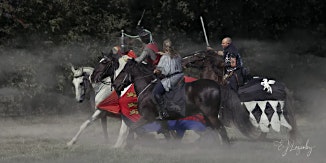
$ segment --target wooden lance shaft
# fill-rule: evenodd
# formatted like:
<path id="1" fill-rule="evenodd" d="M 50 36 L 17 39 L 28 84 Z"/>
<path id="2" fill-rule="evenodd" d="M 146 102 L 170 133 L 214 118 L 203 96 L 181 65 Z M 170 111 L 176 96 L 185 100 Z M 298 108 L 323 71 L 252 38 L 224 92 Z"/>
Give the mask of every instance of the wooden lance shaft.
<path id="1" fill-rule="evenodd" d="M 200 16 L 200 18 L 203 30 L 204 34 L 207 47 L 210 47 L 207 36 L 204 24 L 202 16 Z"/>

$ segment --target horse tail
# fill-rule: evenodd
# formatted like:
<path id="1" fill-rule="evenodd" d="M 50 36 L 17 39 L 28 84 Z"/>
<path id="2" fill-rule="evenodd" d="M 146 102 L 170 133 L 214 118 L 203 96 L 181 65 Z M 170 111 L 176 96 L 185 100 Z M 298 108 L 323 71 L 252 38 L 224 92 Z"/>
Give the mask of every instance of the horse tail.
<path id="1" fill-rule="evenodd" d="M 247 137 L 251 138 L 255 138 L 255 128 L 251 122 L 250 121 L 249 113 L 248 112 L 244 106 L 242 105 L 237 93 L 232 90 L 228 88 L 224 88 L 223 91 L 224 92 L 222 97 L 224 98 L 223 106 L 225 111 L 223 111 L 224 115 L 230 117 L 231 120 L 233 120 L 233 124 L 237 127 L 240 132 Z"/>
<path id="2" fill-rule="evenodd" d="M 285 88 L 286 98 L 285 102 L 285 106 L 283 110 L 283 113 L 286 120 L 288 121 L 292 128 L 290 131 L 290 139 L 296 140 L 297 138 L 297 136 L 299 136 L 297 124 L 294 112 L 295 105 L 294 103 L 293 92 L 291 91 L 286 87 Z"/>

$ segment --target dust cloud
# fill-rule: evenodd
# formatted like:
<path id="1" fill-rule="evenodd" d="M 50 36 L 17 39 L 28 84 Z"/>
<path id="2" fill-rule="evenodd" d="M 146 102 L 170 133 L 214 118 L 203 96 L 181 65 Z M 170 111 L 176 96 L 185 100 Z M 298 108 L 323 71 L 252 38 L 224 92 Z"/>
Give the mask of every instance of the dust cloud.
<path id="1" fill-rule="evenodd" d="M 69 63 L 79 66 L 92 66 L 96 61 L 98 56 L 90 56 L 89 51 L 81 46 L 40 48 L 31 50 L 2 48 L 0 59 L 0 96 L 12 95 L 17 96 L 22 92 L 32 92 L 34 102 L 26 101 L 25 105 L 40 107 L 47 107 L 60 110 L 57 114 L 47 115 L 43 112 L 43 116 L 32 116 L 16 118 L 10 117 L 1 117 L 1 143 L 4 147 L 0 155 L 0 160 L 11 162 L 119 162 L 235 162 L 320 162 L 324 161 L 323 151 L 325 151 L 326 145 L 324 140 L 326 121 L 326 103 L 325 99 L 326 95 L 326 58 L 309 52 L 312 45 L 307 45 L 295 40 L 272 41 L 248 40 L 233 38 L 235 44 L 240 50 L 244 63 L 250 70 L 251 74 L 270 77 L 285 83 L 292 93 L 295 103 L 295 111 L 299 130 L 303 138 L 303 142 L 295 145 L 300 147 L 306 145 L 313 147 L 311 155 L 307 156 L 307 150 L 301 150 L 300 154 L 296 156 L 296 151 L 287 151 L 283 157 L 284 149 L 279 149 L 275 142 L 280 140 L 279 133 L 273 133 L 270 137 L 272 141 L 252 141 L 245 138 L 235 129 L 228 128 L 228 132 L 233 140 L 232 145 L 228 147 L 219 144 L 209 131 L 194 143 L 169 142 L 163 139 L 158 140 L 152 137 L 141 138 L 133 150 L 121 150 L 111 149 L 117 137 L 120 125 L 120 120 L 116 118 L 110 118 L 108 122 L 109 142 L 105 143 L 100 123 L 97 121 L 84 132 L 73 149 L 64 149 L 65 145 L 77 131 L 82 122 L 88 119 L 92 111 L 80 111 L 91 108 L 86 104 L 76 104 L 73 96 Z M 185 41 L 176 43 L 178 49 L 183 55 L 198 50 L 205 50 L 205 44 L 201 44 Z M 24 161 L 20 160 L 22 156 L 17 152 L 4 149 L 17 149 L 27 153 Z M 25 84 L 34 84 L 38 86 L 17 88 L 14 82 Z M 198 138 L 198 135 L 188 132 L 185 139 Z M 35 148 L 39 153 L 28 154 L 28 148 Z M 217 47 L 220 42 L 212 42 L 212 47 Z M 65 111 L 64 107 L 73 110 L 74 112 Z M 58 81 L 62 82 L 62 87 L 58 87 Z M 282 140 L 286 141 L 286 136 L 282 136 Z M 41 92 L 45 90 L 51 90 L 52 92 Z M 49 153 L 40 152 L 45 150 L 49 151 Z M 27 75 L 28 80 L 24 80 Z"/>

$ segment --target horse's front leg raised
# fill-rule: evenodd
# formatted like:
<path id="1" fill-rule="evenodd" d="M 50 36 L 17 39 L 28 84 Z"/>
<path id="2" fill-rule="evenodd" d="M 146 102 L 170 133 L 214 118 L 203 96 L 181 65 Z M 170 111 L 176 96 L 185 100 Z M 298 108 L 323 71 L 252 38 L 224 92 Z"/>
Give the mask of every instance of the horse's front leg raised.
<path id="1" fill-rule="evenodd" d="M 103 111 L 100 110 L 96 110 L 93 114 L 90 119 L 86 120 L 80 127 L 78 132 L 77 133 L 67 144 L 67 146 L 70 146 L 76 143 L 77 140 L 81 133 L 93 122 L 99 118 L 99 116 L 103 115 Z"/>

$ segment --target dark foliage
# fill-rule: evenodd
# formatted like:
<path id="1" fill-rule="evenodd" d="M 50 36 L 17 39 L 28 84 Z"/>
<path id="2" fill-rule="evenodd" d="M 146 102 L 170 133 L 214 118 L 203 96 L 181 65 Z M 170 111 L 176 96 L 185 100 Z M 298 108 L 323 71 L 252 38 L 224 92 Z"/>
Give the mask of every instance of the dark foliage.
<path id="1" fill-rule="evenodd" d="M 209 36 L 214 37 L 221 37 L 228 35 L 242 37 L 275 39 L 294 29 L 305 29 L 325 35 L 326 31 L 325 22 L 321 21 L 325 16 L 326 9 L 324 1 L 318 0 L 307 1 L 275 0 L 254 1 L 252 0 L 236 0 L 226 1 L 216 0 L 212 1 L 206 0 L 181 1 L 173 0 L 151 0 L 147 1 L 133 0 L 96 0 L 92 1 L 82 0 L 63 0 L 59 1 L 31 0 L 27 1 L 15 0 L 0 0 L 0 21 L 0 31 L 1 41 L 3 42 L 10 38 L 14 38 L 18 36 L 23 36 L 27 37 L 31 34 L 36 34 L 42 36 L 41 38 L 57 42 L 64 41 L 80 41 L 90 37 L 94 38 L 107 39 L 109 35 L 118 32 L 122 29 L 133 31 L 142 13 L 146 9 L 142 25 L 154 31 L 159 34 L 171 35 L 182 34 L 202 39 L 201 26 L 199 19 L 200 15 L 204 17 Z"/>

